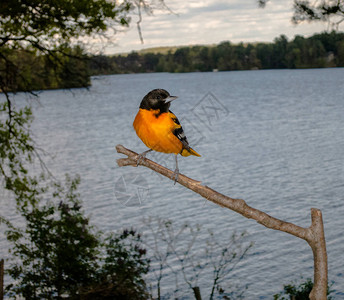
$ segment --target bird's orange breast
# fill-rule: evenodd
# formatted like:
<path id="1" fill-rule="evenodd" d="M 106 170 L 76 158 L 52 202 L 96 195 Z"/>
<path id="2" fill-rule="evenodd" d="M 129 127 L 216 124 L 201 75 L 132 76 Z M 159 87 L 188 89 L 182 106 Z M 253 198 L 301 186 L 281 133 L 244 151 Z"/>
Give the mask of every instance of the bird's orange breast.
<path id="1" fill-rule="evenodd" d="M 173 153 L 177 154 L 181 153 L 183 147 L 181 141 L 173 134 L 173 130 L 180 126 L 175 123 L 168 112 L 158 115 L 159 111 L 142 109 L 140 108 L 135 118 L 133 125 L 136 132 L 139 137 L 147 147 L 156 151 L 160 152 L 169 153 Z"/>

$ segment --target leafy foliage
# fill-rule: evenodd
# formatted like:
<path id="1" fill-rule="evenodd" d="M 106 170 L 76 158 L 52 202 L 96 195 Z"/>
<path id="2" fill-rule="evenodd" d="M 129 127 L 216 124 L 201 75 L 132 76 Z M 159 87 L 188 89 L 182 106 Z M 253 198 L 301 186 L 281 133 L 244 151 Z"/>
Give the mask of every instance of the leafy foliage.
<path id="1" fill-rule="evenodd" d="M 10 44 L 12 48 L 17 48 L 25 42 L 41 50 L 46 50 L 62 44 L 79 37 L 106 30 L 111 22 L 123 25 L 128 25 L 129 19 L 127 14 L 131 7 L 131 3 L 128 1 L 88 0 L 50 0 L 38 1 L 32 0 L 26 1 L 12 0 L 1 3 L 0 10 L 0 35 L 1 47 L 5 44 Z M 45 39 L 40 38 L 45 37 Z"/>
<path id="2" fill-rule="evenodd" d="M 130 19 L 128 15 L 132 4 L 128 1 L 121 2 L 104 0 L 59 0 L 29 1 L 11 0 L 0 4 L 0 90 L 4 92 L 29 91 L 45 88 L 55 88 L 84 87 L 89 85 L 89 75 L 86 71 L 86 64 L 81 59 L 85 56 L 80 47 L 70 48 L 69 44 L 79 38 L 104 32 L 111 26 L 114 30 L 118 26 L 128 26 Z"/>
<path id="3" fill-rule="evenodd" d="M 298 0 L 294 0 L 294 14 L 292 19 L 295 24 L 299 23 L 303 21 L 326 21 L 330 23 L 334 27 L 338 29 L 339 24 L 344 21 L 344 0 L 328 0 L 318 1 Z"/>
<path id="4" fill-rule="evenodd" d="M 303 282 L 298 285 L 294 283 L 284 285 L 284 290 L 282 293 L 276 294 L 274 296 L 274 300 L 287 300 L 291 299 L 300 300 L 307 300 L 309 299 L 309 295 L 313 287 L 313 283 L 311 279 L 309 278 L 304 282 Z M 333 298 L 330 295 L 331 291 L 328 287 L 327 298 L 329 300 Z"/>
<path id="5" fill-rule="evenodd" d="M 24 206 L 27 201 L 32 202 L 35 200 L 35 195 L 39 192 L 36 188 L 36 180 L 28 176 L 28 172 L 26 168 L 26 164 L 31 163 L 35 151 L 34 144 L 29 133 L 32 116 L 30 108 L 26 107 L 25 108 L 16 110 L 10 100 L 0 103 L 0 172 L 4 187 L 9 190 L 14 192 L 18 202 L 22 200 L 24 201 Z"/>
<path id="6" fill-rule="evenodd" d="M 80 211 L 81 207 L 76 198 L 75 191 L 78 181 L 67 179 L 68 191 L 62 191 L 60 186 L 54 193 L 54 198 L 60 202 L 58 206 L 49 203 L 39 208 L 35 207 L 31 209 L 27 208 L 23 210 L 22 214 L 26 221 L 26 231 L 8 231 L 7 238 L 15 244 L 12 251 L 14 256 L 20 258 L 21 262 L 13 265 L 8 273 L 18 282 L 11 290 L 16 293 L 30 299 L 48 298 L 48 299 L 65 294 L 76 295 L 80 285 L 86 285 L 90 283 L 97 267 L 94 259 L 98 252 L 99 241 L 88 224 L 88 220 Z M 63 200 L 65 196 L 67 201 Z"/>
<path id="7" fill-rule="evenodd" d="M 56 185 L 52 196 L 55 201 L 38 207 L 27 207 L 22 210 L 22 215 L 26 221 L 26 230 L 11 228 L 7 231 L 7 239 L 14 243 L 12 253 L 17 259 L 8 272 L 16 282 L 7 287 L 8 294 L 14 297 L 20 295 L 27 299 L 54 299 L 67 296 L 73 299 L 103 299 L 103 297 L 121 297 L 121 299 L 144 299 L 146 287 L 142 277 L 148 270 L 148 262 L 145 258 L 146 251 L 140 246 L 140 236 L 132 230 L 126 230 L 119 234 L 111 236 L 102 242 L 101 233 L 96 231 L 89 223 L 89 219 L 82 213 L 79 196 L 76 192 L 79 178 L 73 180 L 67 177 L 66 190 L 60 185 Z M 105 252 L 105 256 L 100 255 Z"/>
<path id="8" fill-rule="evenodd" d="M 294 14 L 292 18 L 293 23 L 297 24 L 306 21 L 312 22 L 315 21 L 329 22 L 332 26 L 334 28 L 338 29 L 339 25 L 344 21 L 344 0 L 324 0 L 320 1 L 314 0 L 313 1 L 307 0 L 294 0 L 293 8 L 294 10 Z M 258 7 L 264 8 L 270 0 L 258 0 Z"/>
<path id="9" fill-rule="evenodd" d="M 132 229 L 128 230 L 124 229 L 122 233 L 116 235 L 112 234 L 106 240 L 104 244 L 106 251 L 106 256 L 102 266 L 97 275 L 98 277 L 96 283 L 82 293 L 84 299 L 129 299 L 147 299 L 148 295 L 145 282 L 142 275 L 147 273 L 149 268 L 149 261 L 145 258 L 146 254 L 146 250 L 141 245 L 141 236 Z"/>

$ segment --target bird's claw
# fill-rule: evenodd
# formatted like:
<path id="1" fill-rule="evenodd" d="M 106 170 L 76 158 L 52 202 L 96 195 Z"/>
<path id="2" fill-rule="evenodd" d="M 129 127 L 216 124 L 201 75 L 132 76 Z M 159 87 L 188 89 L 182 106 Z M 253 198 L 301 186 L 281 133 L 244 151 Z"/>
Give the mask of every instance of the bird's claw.
<path id="1" fill-rule="evenodd" d="M 142 153 L 138 155 L 137 160 L 137 165 L 135 166 L 138 166 L 141 162 L 142 161 L 146 158 L 146 154 L 152 151 L 152 149 L 148 149 L 150 150 L 145 151 Z"/>
<path id="2" fill-rule="evenodd" d="M 141 162 L 142 161 L 145 159 L 146 154 L 144 153 L 140 154 L 139 154 L 137 159 L 137 163 L 136 166 L 138 166 Z"/>
<path id="3" fill-rule="evenodd" d="M 179 170 L 180 169 L 176 168 L 173 175 L 172 179 L 174 180 L 174 186 L 178 180 L 179 176 Z"/>

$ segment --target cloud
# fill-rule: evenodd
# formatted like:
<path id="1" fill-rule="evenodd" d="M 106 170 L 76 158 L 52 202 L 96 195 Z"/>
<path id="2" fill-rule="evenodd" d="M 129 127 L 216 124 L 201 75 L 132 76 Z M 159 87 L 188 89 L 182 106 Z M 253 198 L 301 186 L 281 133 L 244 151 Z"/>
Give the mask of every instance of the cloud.
<path id="1" fill-rule="evenodd" d="M 135 25 L 135 15 L 133 18 L 132 28 L 126 32 L 118 34 L 114 37 L 119 47 L 108 47 L 107 53 L 127 52 L 144 48 L 163 46 L 188 45 L 193 44 L 209 44 L 218 43 L 225 40 L 229 40 L 234 43 L 241 42 L 271 41 L 277 36 L 284 34 L 291 38 L 296 34 L 309 35 L 326 29 L 326 25 L 319 23 L 307 24 L 307 23 L 296 26 L 291 23 L 292 9 L 293 0 L 279 0 L 269 2 L 265 9 L 258 8 L 256 0 L 243 1 L 239 0 L 225 1 L 219 0 L 213 1 L 209 0 L 201 1 L 180 1 L 182 0 L 171 1 L 165 0 L 165 2 L 177 15 L 171 14 L 166 11 L 155 11 L 153 16 L 144 16 L 141 26 L 145 44 L 141 45 Z"/>

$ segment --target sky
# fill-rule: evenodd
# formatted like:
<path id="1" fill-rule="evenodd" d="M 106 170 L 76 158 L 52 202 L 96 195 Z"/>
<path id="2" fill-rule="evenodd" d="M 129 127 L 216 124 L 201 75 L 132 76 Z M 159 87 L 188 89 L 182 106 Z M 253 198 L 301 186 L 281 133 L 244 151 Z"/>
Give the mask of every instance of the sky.
<path id="1" fill-rule="evenodd" d="M 304 23 L 297 25 L 292 24 L 291 19 L 293 12 L 293 0 L 271 0 L 264 9 L 259 8 L 256 0 L 186 0 L 165 0 L 165 4 L 174 12 L 172 13 L 167 10 L 156 10 L 152 16 L 143 14 L 141 26 L 144 44 L 141 43 L 136 25 L 138 15 L 133 15 L 130 28 L 111 37 L 111 43 L 98 43 L 94 41 L 93 47 L 101 46 L 101 52 L 108 54 L 125 53 L 153 47 L 216 44 L 226 40 L 234 43 L 245 42 L 271 42 L 275 38 L 284 33 L 290 40 L 296 35 L 308 36 L 329 29 L 326 23 Z"/>

